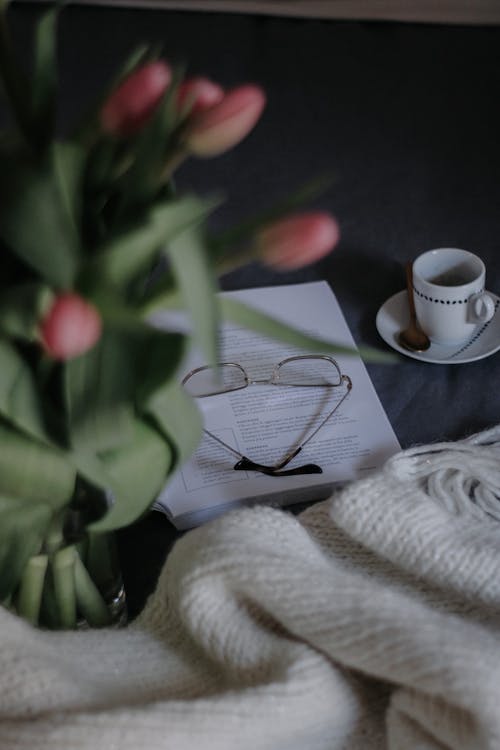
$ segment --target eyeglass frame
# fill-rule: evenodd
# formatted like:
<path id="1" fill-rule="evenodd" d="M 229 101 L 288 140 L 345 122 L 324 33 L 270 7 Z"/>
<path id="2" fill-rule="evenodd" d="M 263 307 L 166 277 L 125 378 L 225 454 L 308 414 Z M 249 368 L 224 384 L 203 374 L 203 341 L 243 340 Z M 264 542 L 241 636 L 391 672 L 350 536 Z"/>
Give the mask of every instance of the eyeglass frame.
<path id="1" fill-rule="evenodd" d="M 204 427 L 202 431 L 239 458 L 238 462 L 233 466 L 233 470 L 251 470 L 260 472 L 270 476 L 286 476 L 302 474 L 322 473 L 322 469 L 316 464 L 308 464 L 284 471 L 282 471 L 294 457 L 300 453 L 306 444 L 310 442 L 320 430 L 329 420 L 349 395 L 353 387 L 351 378 L 347 375 L 343 374 L 336 360 L 327 355 L 317 354 L 297 355 L 285 358 L 275 365 L 269 378 L 252 380 L 243 366 L 234 362 L 220 362 L 215 365 L 204 365 L 193 369 L 186 374 L 181 382 L 181 387 L 185 385 L 194 375 L 205 370 L 211 370 L 229 366 L 238 368 L 243 374 L 245 381 L 242 385 L 192 397 L 196 398 L 203 398 L 235 392 L 246 388 L 252 385 L 271 385 L 289 387 L 337 388 L 345 384 L 347 389 L 344 395 L 320 423 L 297 448 L 291 449 L 279 463 L 273 466 L 267 466 L 253 461 L 223 441 Z M 328 361 L 334 365 L 338 371 L 340 380 L 338 384 L 303 384 L 279 383 L 279 370 L 286 363 L 304 359 L 319 359 Z"/>

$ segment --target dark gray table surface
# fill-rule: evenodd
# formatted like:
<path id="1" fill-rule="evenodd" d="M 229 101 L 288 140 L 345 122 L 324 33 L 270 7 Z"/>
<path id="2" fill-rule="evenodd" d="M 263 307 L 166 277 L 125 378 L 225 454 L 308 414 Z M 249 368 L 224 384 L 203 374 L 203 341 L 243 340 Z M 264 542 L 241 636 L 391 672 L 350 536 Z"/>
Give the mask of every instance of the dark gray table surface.
<path id="1" fill-rule="evenodd" d="M 69 5 L 61 18 L 60 60 L 62 65 L 60 126 L 62 130 L 100 90 L 129 51 L 142 41 L 161 42 L 169 60 L 186 62 L 189 75 L 205 74 L 227 86 L 256 80 L 266 89 L 269 99 L 262 121 L 237 149 L 211 161 L 191 161 L 179 172 L 178 185 L 204 191 L 223 189 L 229 197 L 213 221 L 219 228 L 277 201 L 309 179 L 326 171 L 336 174 L 334 185 L 313 204 L 334 212 L 343 230 L 340 245 L 328 258 L 306 269 L 281 275 L 254 264 L 221 279 L 222 288 L 228 289 L 326 279 L 335 291 L 356 342 L 385 348 L 375 329 L 375 316 L 382 302 L 404 287 L 404 262 L 429 248 L 443 246 L 463 247 L 478 253 L 487 263 L 487 289 L 500 293 L 500 27 L 443 26 L 393 23 L 331 21 Z M 393 365 L 367 365 L 373 382 L 402 446 L 460 438 L 500 422 L 500 353 L 481 361 L 459 365 L 433 365 L 402 357 Z M 158 514 L 151 514 L 119 537 L 132 614 L 140 607 L 175 536 L 167 521 Z M 28 49 L 33 21 L 40 9 L 39 4 L 14 3 L 11 12 L 19 49 Z"/>

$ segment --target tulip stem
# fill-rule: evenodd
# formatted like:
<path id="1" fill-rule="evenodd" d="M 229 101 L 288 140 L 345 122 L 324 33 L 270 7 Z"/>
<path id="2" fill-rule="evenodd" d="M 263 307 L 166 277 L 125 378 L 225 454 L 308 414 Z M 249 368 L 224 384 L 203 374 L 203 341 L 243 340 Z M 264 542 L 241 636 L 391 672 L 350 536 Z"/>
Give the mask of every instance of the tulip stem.
<path id="1" fill-rule="evenodd" d="M 76 623 L 76 604 L 75 581 L 75 567 L 76 551 L 73 545 L 61 549 L 56 552 L 51 560 L 53 575 L 55 595 L 59 613 L 61 627 L 70 629 L 75 627 Z"/>
<path id="2" fill-rule="evenodd" d="M 159 174 L 159 183 L 166 183 L 172 176 L 173 174 L 186 159 L 188 156 L 188 152 L 184 149 L 179 149 L 170 155 L 165 162 Z"/>
<path id="3" fill-rule="evenodd" d="M 153 292 L 151 296 L 140 306 L 139 314 L 146 319 L 150 314 L 159 309 L 172 309 L 181 308 L 183 303 L 180 291 L 175 289 L 171 284 L 162 282 Z"/>
<path id="4" fill-rule="evenodd" d="M 45 549 L 48 554 L 52 555 L 58 551 L 61 547 L 63 542 L 62 521 L 60 516 L 55 516 L 52 520 L 49 530 L 45 539 Z"/>
<path id="5" fill-rule="evenodd" d="M 48 564 L 48 556 L 44 554 L 32 556 L 26 565 L 22 575 L 17 600 L 17 610 L 20 615 L 34 625 L 38 623 L 46 573 Z"/>
<path id="6" fill-rule="evenodd" d="M 231 272 L 242 266 L 247 264 L 257 259 L 257 257 L 254 248 L 248 248 L 243 251 L 240 251 L 231 255 L 229 253 L 218 260 L 216 268 L 216 272 L 219 277 Z"/>
<path id="7" fill-rule="evenodd" d="M 110 623 L 110 614 L 103 598 L 77 552 L 74 561 L 74 574 L 76 597 L 78 608 L 81 613 L 90 627 L 102 627 Z"/>

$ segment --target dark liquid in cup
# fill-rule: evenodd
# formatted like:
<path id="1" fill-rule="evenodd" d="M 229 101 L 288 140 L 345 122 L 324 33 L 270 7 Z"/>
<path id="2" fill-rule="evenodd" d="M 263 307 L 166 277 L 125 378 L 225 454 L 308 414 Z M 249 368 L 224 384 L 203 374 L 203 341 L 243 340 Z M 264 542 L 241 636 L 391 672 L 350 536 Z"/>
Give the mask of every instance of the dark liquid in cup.
<path id="1" fill-rule="evenodd" d="M 447 287 L 458 286 L 466 284 L 474 280 L 475 276 L 474 274 L 452 269 L 441 273 L 433 277 L 428 279 L 429 283 Z"/>

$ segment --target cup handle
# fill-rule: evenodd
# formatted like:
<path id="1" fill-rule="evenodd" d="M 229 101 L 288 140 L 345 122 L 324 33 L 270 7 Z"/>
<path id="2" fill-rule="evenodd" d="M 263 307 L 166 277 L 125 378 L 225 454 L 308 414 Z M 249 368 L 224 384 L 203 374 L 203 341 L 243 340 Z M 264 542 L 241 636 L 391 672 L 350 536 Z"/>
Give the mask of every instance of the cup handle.
<path id="1" fill-rule="evenodd" d="M 468 321 L 473 323 L 488 322 L 493 316 L 495 312 L 495 305 L 491 296 L 486 292 L 481 292 L 472 295 L 469 299 L 468 306 Z"/>

